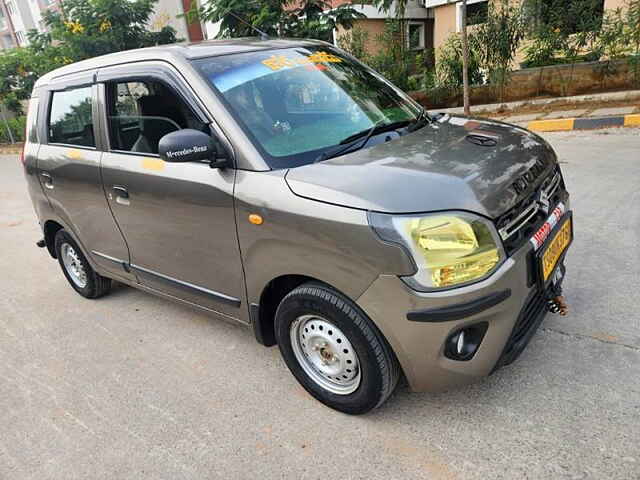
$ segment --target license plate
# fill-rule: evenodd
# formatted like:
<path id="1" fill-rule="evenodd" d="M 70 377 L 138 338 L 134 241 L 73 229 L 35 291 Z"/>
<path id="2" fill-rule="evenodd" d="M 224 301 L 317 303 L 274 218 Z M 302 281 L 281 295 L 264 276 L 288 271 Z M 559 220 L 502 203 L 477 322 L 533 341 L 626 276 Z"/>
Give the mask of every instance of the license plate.
<path id="1" fill-rule="evenodd" d="M 540 274 L 545 285 L 554 272 L 557 266 L 559 261 L 571 243 L 573 238 L 572 218 L 569 214 L 556 228 L 546 243 L 539 258 L 540 266 Z"/>

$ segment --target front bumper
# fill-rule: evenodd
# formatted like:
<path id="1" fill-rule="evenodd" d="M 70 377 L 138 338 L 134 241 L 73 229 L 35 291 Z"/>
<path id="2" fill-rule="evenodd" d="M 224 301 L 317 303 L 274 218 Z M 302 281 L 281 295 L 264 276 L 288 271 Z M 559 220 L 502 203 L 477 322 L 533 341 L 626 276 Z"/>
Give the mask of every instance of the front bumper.
<path id="1" fill-rule="evenodd" d="M 545 293 L 538 290 L 535 284 L 531 284 L 529 268 L 532 246 L 528 243 L 510 257 L 490 278 L 476 284 L 443 292 L 421 293 L 411 290 L 395 275 L 381 275 L 356 302 L 367 313 L 390 343 L 402 367 L 411 389 L 415 391 L 440 391 L 473 382 L 488 375 L 497 367 L 510 363 L 521 353 L 547 312 Z M 409 321 L 406 313 L 426 309 L 437 309 L 458 305 L 471 305 L 479 299 L 494 296 L 508 290 L 512 291 L 510 295 L 484 310 L 456 320 L 427 322 Z M 445 357 L 445 341 L 454 332 L 465 326 L 474 324 L 487 321 L 488 328 L 480 345 L 472 359 L 465 361 L 457 361 Z"/>

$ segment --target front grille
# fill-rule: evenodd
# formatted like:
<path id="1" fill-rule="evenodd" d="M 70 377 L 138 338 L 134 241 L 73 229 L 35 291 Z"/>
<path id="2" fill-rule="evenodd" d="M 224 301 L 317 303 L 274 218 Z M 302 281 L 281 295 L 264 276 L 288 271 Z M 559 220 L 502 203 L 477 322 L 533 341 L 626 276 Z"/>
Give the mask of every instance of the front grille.
<path id="1" fill-rule="evenodd" d="M 538 201 L 539 191 L 544 190 L 551 206 L 555 205 L 566 196 L 563 179 L 560 170 L 557 169 L 545 179 L 539 189 L 500 217 L 497 221 L 497 227 L 504 244 L 506 251 L 509 255 L 518 249 L 537 231 L 547 218 L 548 214 L 543 211 Z"/>
<path id="2" fill-rule="evenodd" d="M 544 292 L 536 289 L 529 297 L 519 315 L 516 323 L 502 353 L 500 358 L 494 367 L 494 371 L 503 366 L 508 365 L 517 359 L 523 351 L 539 327 L 547 312 L 547 300 Z"/>

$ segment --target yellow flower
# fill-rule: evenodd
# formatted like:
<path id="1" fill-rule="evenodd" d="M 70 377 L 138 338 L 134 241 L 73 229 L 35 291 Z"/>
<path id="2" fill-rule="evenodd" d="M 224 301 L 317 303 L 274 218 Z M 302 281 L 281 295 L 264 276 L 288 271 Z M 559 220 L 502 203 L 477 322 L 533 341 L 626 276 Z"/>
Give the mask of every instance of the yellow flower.
<path id="1" fill-rule="evenodd" d="M 103 33 L 110 29 L 111 29 L 112 25 L 110 21 L 108 20 L 103 20 L 100 25 L 99 28 L 100 32 L 104 32 Z"/>
<path id="2" fill-rule="evenodd" d="M 78 22 L 65 21 L 65 25 L 70 32 L 74 34 L 77 34 L 82 33 L 85 31 L 85 27 L 81 24 Z"/>

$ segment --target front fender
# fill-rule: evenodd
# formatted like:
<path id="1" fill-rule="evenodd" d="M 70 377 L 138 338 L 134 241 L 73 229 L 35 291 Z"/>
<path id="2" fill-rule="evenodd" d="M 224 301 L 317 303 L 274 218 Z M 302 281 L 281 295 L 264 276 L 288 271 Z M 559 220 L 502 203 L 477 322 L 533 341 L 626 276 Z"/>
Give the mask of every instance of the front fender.
<path id="1" fill-rule="evenodd" d="M 238 236 L 245 274 L 248 298 L 249 303 L 258 303 L 263 290 L 270 281 L 283 275 L 305 275 L 329 284 L 355 300 L 368 288 L 381 273 L 404 275 L 413 273 L 413 265 L 400 248 L 381 242 L 370 228 L 365 211 L 338 206 L 298 197 L 290 191 L 284 180 L 284 171 L 260 172 L 238 171 L 235 194 Z M 259 225 L 249 222 L 248 216 L 255 213 L 262 217 L 263 223 Z"/>

